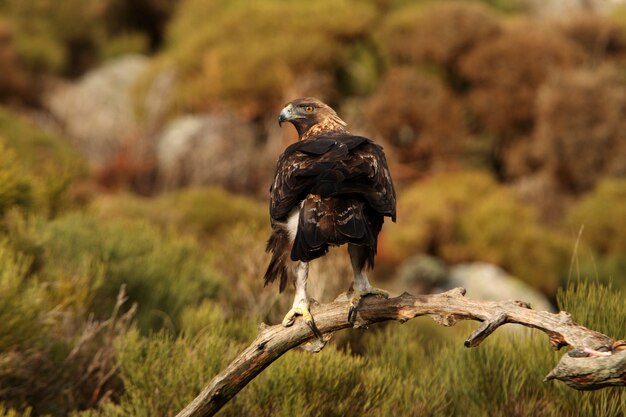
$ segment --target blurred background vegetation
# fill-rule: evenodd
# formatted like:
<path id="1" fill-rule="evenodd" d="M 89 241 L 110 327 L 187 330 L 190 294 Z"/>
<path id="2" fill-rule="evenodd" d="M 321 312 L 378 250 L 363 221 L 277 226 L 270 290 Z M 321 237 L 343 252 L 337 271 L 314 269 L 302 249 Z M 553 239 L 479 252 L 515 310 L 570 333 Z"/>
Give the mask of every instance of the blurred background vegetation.
<path id="1" fill-rule="evenodd" d="M 461 1 L 409 0 L 228 1 L 224 0 L 0 0 L 0 416 L 173 416 L 255 335 L 258 322 L 277 323 L 290 304 L 291 293 L 279 296 L 276 288 L 263 288 L 261 278 L 268 260 L 263 248 L 269 231 L 266 196 L 277 156 L 295 137 L 294 129 L 277 127 L 276 116 L 284 103 L 299 96 L 316 96 L 333 106 L 355 131 L 384 144 L 398 192 L 398 224 L 385 224 L 374 281 L 393 293 L 438 291 L 458 285 L 468 287 L 470 298 L 524 298 L 540 309 L 568 309 L 575 321 L 618 339 L 626 336 L 626 9 L 619 2 L 504 0 Z M 317 356 L 294 350 L 275 363 L 220 412 L 224 416 L 589 416 L 623 416 L 626 412 L 625 390 L 577 393 L 557 382 L 540 382 L 561 355 L 550 351 L 545 337 L 524 329 L 503 329 L 478 349 L 464 350 L 462 342 L 475 323 L 444 330 L 425 319 L 341 333 Z M 345 252 L 337 250 L 311 266 L 310 293 L 324 303 L 348 288 L 352 277 Z"/>

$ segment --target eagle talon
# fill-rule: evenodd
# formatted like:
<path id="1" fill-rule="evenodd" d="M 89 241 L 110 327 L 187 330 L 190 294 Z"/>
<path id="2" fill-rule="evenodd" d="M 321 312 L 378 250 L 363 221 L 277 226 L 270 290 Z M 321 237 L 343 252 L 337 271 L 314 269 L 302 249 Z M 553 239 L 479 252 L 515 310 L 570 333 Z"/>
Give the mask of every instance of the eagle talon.
<path id="1" fill-rule="evenodd" d="M 288 327 L 293 325 L 297 316 L 302 316 L 305 322 L 314 334 L 320 341 L 324 342 L 323 338 L 321 333 L 315 324 L 312 316 L 310 312 L 307 307 L 295 307 L 290 310 L 285 316 L 282 322 L 283 327 Z"/>
<path id="2" fill-rule="evenodd" d="M 323 343 L 324 343 L 324 339 L 323 339 L 322 335 L 312 319 L 311 320 L 307 320 L 305 321 L 306 323 L 309 327 L 314 335 L 316 337 Z"/>
<path id="3" fill-rule="evenodd" d="M 348 322 L 353 323 L 356 318 L 356 315 L 357 307 L 351 305 L 349 309 L 348 316 Z"/>
<path id="4" fill-rule="evenodd" d="M 308 314 L 308 310 L 304 308 L 292 308 L 284 317 L 282 323 L 283 327 L 290 327 L 295 321 L 296 317 L 300 315 L 305 316 L 305 310 Z"/>

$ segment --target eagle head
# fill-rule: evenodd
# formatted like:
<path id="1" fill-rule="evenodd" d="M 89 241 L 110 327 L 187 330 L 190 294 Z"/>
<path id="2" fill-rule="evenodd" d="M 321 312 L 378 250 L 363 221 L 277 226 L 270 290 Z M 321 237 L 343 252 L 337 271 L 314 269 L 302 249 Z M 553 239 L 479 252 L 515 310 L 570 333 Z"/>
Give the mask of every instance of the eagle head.
<path id="1" fill-rule="evenodd" d="M 281 127 L 283 122 L 288 122 L 292 123 L 298 132 L 300 140 L 311 137 L 315 134 L 326 133 L 336 131 L 345 132 L 347 124 L 342 120 L 332 108 L 316 98 L 307 97 L 297 99 L 287 103 L 280 113 L 278 121 Z"/>

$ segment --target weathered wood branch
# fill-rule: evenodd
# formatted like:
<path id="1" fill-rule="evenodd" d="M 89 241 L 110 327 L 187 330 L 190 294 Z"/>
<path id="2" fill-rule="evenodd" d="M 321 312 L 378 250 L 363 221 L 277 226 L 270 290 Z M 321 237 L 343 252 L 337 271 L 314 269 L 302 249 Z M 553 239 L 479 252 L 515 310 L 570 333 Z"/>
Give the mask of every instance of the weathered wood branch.
<path id="1" fill-rule="evenodd" d="M 479 301 L 466 298 L 464 288 L 457 288 L 440 294 L 416 296 L 406 293 L 394 298 L 367 297 L 362 300 L 354 324 L 347 321 L 349 305 L 347 295 L 343 294 L 331 303 L 312 306 L 311 310 L 318 328 L 322 334 L 328 336 L 339 330 L 351 327 L 364 327 L 374 323 L 392 320 L 404 322 L 415 317 L 428 315 L 441 325 L 450 326 L 461 320 L 476 320 L 484 323 L 465 340 L 465 347 L 477 346 L 496 329 L 505 323 L 515 323 L 540 330 L 548 335 L 550 343 L 555 350 L 568 345 L 574 348 L 563 357 L 555 368 L 547 375 L 546 380 L 555 379 L 563 381 L 573 388 L 586 390 L 614 386 L 626 386 L 626 340 L 616 341 L 605 335 L 574 323 L 568 313 L 562 312 L 556 314 L 532 310 L 528 304 L 520 301 Z M 306 343 L 310 350 L 320 350 L 324 344 L 313 337 L 311 330 L 299 318 L 293 326 L 286 328 L 281 325 L 267 326 L 263 325 L 257 338 L 226 369 L 216 376 L 198 396 L 179 413 L 176 417 L 204 417 L 213 415 L 245 386 L 269 365 L 289 350 Z"/>

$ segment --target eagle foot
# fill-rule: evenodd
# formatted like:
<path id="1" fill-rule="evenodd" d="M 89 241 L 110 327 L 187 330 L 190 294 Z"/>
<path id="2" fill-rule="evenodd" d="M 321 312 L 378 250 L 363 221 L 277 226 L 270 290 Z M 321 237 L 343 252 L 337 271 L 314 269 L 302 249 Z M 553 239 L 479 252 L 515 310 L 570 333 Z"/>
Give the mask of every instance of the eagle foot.
<path id="1" fill-rule="evenodd" d="M 364 291 L 360 291 L 354 288 L 350 300 L 350 305 L 348 315 L 348 320 L 351 324 L 356 320 L 356 316 L 358 307 L 362 298 L 368 295 L 379 295 L 385 298 L 385 299 L 389 298 L 389 293 L 385 290 L 373 287 L 370 287 Z"/>
<path id="2" fill-rule="evenodd" d="M 287 327 L 292 326 L 295 321 L 295 319 L 298 315 L 302 316 L 305 322 L 311 330 L 315 337 L 317 337 L 320 341 L 324 342 L 324 340 L 321 333 L 317 327 L 309 310 L 308 307 L 294 307 L 286 314 L 282 322 L 283 327 Z"/>

